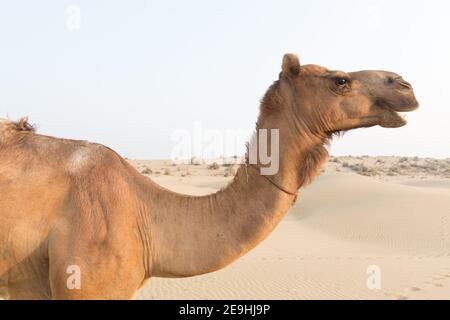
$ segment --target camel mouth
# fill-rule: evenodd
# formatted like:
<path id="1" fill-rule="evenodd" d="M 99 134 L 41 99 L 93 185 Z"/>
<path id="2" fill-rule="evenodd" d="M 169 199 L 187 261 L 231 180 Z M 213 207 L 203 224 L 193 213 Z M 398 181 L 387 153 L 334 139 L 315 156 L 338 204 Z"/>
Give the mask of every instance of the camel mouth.
<path id="1" fill-rule="evenodd" d="M 406 114 L 403 113 L 415 111 L 420 105 L 415 100 L 410 104 L 401 106 L 395 105 L 387 101 L 378 101 L 376 105 L 383 109 L 382 116 L 379 125 L 385 128 L 398 128 L 407 125 Z"/>
<path id="2" fill-rule="evenodd" d="M 395 112 L 411 112 L 417 110 L 419 106 L 418 102 L 414 99 L 412 102 L 401 106 L 402 105 L 397 105 L 388 101 L 384 100 L 380 101 L 377 101 L 377 105 L 383 108 L 389 109 Z"/>
<path id="3" fill-rule="evenodd" d="M 379 124 L 381 127 L 388 128 L 398 128 L 406 125 L 407 124 L 406 115 L 401 114 L 391 109 L 386 109 L 386 111 L 384 112 Z"/>

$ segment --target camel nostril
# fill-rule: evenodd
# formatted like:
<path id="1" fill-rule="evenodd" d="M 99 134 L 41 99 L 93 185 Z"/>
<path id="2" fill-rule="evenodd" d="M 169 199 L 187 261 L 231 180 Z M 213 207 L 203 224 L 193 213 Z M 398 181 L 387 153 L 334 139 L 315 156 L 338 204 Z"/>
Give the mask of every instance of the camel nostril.
<path id="1" fill-rule="evenodd" d="M 408 89 L 412 89 L 412 85 L 408 82 L 404 80 L 401 77 L 398 82 L 400 85 Z"/>
<path id="2" fill-rule="evenodd" d="M 399 77 L 388 76 L 386 79 L 386 83 L 391 85 L 392 84 L 397 84 L 402 87 L 408 89 L 412 89 L 412 85 L 408 82 L 403 79 L 402 77 L 398 76 Z"/>

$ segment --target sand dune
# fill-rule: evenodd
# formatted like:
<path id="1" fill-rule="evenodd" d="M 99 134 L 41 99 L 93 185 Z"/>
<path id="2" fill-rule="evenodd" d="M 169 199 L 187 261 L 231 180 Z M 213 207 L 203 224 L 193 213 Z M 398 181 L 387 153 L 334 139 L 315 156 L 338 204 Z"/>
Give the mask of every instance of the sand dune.
<path id="1" fill-rule="evenodd" d="M 305 226 L 341 240 L 357 241 L 359 244 L 366 243 L 380 246 L 382 250 L 389 249 L 413 254 L 424 253 L 450 253 L 450 193 L 447 189 L 418 187 L 376 181 L 372 179 L 351 174 L 340 173 L 323 176 L 315 183 L 304 190 L 303 197 L 290 212 L 290 216 L 295 216 Z"/>
<path id="2" fill-rule="evenodd" d="M 349 172 L 328 171 L 302 191 L 296 204 L 272 235 L 253 251 L 226 269 L 207 275 L 184 279 L 153 279 L 138 294 L 137 299 L 450 299 L 450 180 L 443 179 L 383 181 Z M 187 178 L 172 176 L 156 176 L 152 178 L 164 186 L 179 192 L 195 194 L 206 194 L 218 189 L 231 179 L 212 175 L 199 167 L 195 175 Z M 370 290 L 366 283 L 369 276 L 367 272 L 369 266 L 378 266 L 381 273 L 381 289 Z"/>
<path id="3" fill-rule="evenodd" d="M 445 179 L 447 180 L 432 180 L 412 181 L 408 181 L 402 182 L 402 184 L 411 186 L 424 187 L 435 188 L 439 188 L 450 189 L 450 179 Z"/>

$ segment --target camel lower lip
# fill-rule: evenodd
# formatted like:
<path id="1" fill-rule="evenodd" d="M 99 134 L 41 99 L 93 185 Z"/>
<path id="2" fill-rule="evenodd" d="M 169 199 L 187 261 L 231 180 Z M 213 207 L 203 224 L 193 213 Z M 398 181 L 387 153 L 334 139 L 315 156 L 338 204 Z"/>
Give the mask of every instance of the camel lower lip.
<path id="1" fill-rule="evenodd" d="M 386 108 L 386 111 L 380 121 L 380 126 L 387 128 L 398 128 L 403 126 L 407 124 L 405 117 L 398 112 L 393 110 L 390 108 Z"/>

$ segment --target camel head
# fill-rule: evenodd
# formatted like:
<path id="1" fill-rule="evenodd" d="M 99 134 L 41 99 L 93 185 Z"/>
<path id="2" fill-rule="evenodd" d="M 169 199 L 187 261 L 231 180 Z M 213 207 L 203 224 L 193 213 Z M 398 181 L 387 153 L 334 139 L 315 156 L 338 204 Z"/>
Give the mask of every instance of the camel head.
<path id="1" fill-rule="evenodd" d="M 283 59 L 279 82 L 282 99 L 290 101 L 290 117 L 302 122 L 313 132 L 320 132 L 328 134 L 363 127 L 369 127 L 377 125 L 388 128 L 396 128 L 406 125 L 406 120 L 398 113 L 413 111 L 419 107 L 411 85 L 395 73 L 383 71 L 363 71 L 346 73 L 342 71 L 332 71 L 318 65 L 307 65 L 301 66 L 297 57 L 292 54 L 286 54 Z"/>

